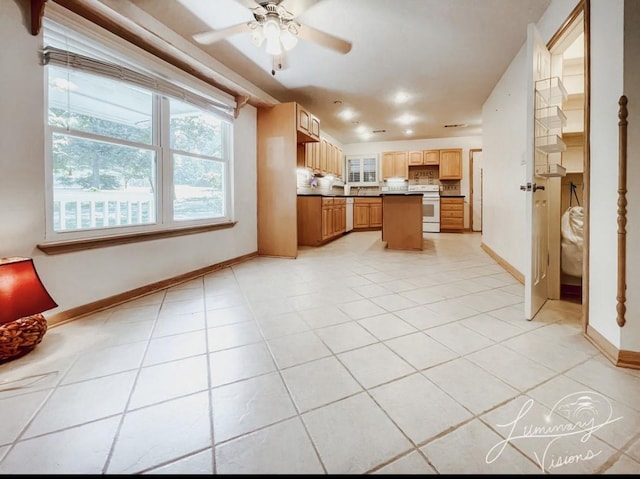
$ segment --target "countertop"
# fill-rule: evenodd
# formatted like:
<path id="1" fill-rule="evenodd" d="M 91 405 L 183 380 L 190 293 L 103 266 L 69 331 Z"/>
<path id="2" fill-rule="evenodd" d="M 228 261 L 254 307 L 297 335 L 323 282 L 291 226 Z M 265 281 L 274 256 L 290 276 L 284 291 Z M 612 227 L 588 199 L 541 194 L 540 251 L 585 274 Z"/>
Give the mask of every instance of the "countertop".
<path id="1" fill-rule="evenodd" d="M 465 198 L 465 195 L 440 195 L 440 198 Z"/>
<path id="2" fill-rule="evenodd" d="M 377 194 L 355 195 L 345 195 L 323 194 L 319 193 L 319 194 L 306 194 L 302 193 L 296 195 L 298 196 L 317 197 L 340 198 L 373 198 L 385 196 L 421 196 L 424 194 L 421 192 L 410 191 L 412 192 L 381 192 Z"/>

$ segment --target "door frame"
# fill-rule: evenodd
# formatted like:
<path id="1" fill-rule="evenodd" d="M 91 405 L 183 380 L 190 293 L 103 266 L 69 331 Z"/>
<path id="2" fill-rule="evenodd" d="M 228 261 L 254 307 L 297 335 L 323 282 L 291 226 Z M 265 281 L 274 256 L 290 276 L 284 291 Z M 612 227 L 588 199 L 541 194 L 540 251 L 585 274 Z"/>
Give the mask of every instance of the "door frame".
<path id="1" fill-rule="evenodd" d="M 582 322 L 583 332 L 586 333 L 589 321 L 589 239 L 590 223 L 589 219 L 590 201 L 590 83 L 590 0 L 580 0 L 563 24 L 547 43 L 547 48 L 551 51 L 562 39 L 582 13 L 582 26 L 584 38 L 584 103 L 583 113 L 584 129 L 583 152 L 583 192 L 584 228 L 582 286 Z"/>
<path id="2" fill-rule="evenodd" d="M 474 193 L 473 180 L 474 182 L 473 165 L 474 160 L 473 156 L 475 152 L 482 152 L 482 148 L 469 149 L 469 231 L 474 233 L 473 226 L 473 207 Z M 480 211 L 481 222 L 481 226 L 482 224 L 482 208 Z M 478 232 L 482 234 L 482 226 Z M 480 194 L 482 199 L 482 186 L 481 188 Z"/>

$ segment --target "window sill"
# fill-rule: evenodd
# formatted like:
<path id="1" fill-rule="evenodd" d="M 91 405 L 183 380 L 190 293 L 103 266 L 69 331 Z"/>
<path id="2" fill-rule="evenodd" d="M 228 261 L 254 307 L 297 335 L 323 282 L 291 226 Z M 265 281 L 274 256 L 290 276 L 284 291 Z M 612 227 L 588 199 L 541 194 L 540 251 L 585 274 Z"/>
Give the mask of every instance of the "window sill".
<path id="1" fill-rule="evenodd" d="M 166 238 L 206 232 L 234 227 L 237 221 L 231 221 L 212 225 L 189 227 L 177 229 L 139 233 L 135 233 L 105 237 L 41 243 L 36 247 L 48 255 L 52 255 L 113 246 Z"/>

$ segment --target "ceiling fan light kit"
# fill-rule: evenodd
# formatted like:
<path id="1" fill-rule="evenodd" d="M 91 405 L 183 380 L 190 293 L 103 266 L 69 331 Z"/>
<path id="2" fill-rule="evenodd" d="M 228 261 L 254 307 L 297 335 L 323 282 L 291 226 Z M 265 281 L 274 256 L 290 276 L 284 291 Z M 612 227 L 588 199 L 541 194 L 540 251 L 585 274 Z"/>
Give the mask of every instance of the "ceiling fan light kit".
<path id="1" fill-rule="evenodd" d="M 254 9 L 254 18 L 256 19 L 248 24 L 251 29 L 251 38 L 253 43 L 259 47 L 266 41 L 265 51 L 272 56 L 279 56 L 283 53 L 283 49 L 289 51 L 294 48 L 297 43 L 297 28 L 295 22 L 293 22 L 291 14 L 281 6 L 273 4 L 268 4 L 265 6 L 259 6 Z"/>
<path id="2" fill-rule="evenodd" d="M 294 16 L 284 6 L 280 4 L 282 0 L 276 0 L 265 2 L 256 0 L 257 6 L 250 9 L 254 17 L 252 21 L 224 28 L 220 30 L 199 33 L 192 36 L 194 40 L 203 44 L 209 44 L 241 32 L 249 32 L 252 43 L 259 47 L 265 46 L 265 51 L 271 56 L 274 66 L 272 73 L 283 68 L 283 63 L 282 59 L 284 52 L 292 50 L 296 45 L 299 38 L 316 43 L 324 47 L 342 54 L 348 53 L 351 49 L 351 43 L 311 27 L 302 25 L 294 20 Z"/>

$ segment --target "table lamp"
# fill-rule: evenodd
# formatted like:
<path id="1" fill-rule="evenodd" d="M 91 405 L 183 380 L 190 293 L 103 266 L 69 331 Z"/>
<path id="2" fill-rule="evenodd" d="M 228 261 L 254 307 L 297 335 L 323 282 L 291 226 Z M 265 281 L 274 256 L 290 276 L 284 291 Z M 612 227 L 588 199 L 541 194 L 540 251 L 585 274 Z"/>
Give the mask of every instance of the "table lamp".
<path id="1" fill-rule="evenodd" d="M 47 321 L 41 313 L 58 306 L 46 290 L 37 273 L 32 259 L 23 257 L 0 258 L 0 363 L 20 357 L 34 349 L 41 341 L 47 329 Z"/>

